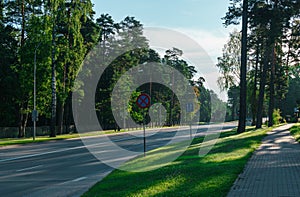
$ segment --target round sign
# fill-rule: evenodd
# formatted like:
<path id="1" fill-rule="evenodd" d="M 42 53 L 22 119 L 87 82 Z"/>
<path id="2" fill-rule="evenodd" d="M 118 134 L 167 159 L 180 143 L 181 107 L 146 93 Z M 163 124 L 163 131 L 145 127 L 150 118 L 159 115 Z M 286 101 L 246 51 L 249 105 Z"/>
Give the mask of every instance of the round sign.
<path id="1" fill-rule="evenodd" d="M 151 99 L 150 96 L 148 94 L 142 93 L 142 94 L 138 96 L 136 103 L 138 106 L 138 107 L 143 109 L 144 108 L 148 108 L 150 106 L 151 102 L 150 103 Z"/>

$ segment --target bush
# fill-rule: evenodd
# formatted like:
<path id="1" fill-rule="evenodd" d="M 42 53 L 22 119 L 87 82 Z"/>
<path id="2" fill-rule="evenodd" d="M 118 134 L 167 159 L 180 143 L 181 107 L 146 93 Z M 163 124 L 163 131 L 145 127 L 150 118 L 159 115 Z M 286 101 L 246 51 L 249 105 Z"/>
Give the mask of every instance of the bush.
<path id="1" fill-rule="evenodd" d="M 280 109 L 275 109 L 273 112 L 273 121 L 274 125 L 277 125 L 283 122 L 284 121 L 280 114 L 281 114 L 281 113 Z"/>
<path id="2" fill-rule="evenodd" d="M 286 115 L 286 119 L 285 117 L 286 122 L 291 123 L 297 123 L 298 121 L 298 117 L 296 115 L 290 116 L 292 115 Z"/>

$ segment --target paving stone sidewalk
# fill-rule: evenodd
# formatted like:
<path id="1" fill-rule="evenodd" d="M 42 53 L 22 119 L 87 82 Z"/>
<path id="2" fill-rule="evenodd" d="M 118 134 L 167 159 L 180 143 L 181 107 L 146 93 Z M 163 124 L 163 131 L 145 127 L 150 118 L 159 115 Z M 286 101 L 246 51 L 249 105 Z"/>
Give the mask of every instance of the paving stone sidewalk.
<path id="1" fill-rule="evenodd" d="M 293 139 L 288 130 L 293 124 L 289 124 L 273 130 L 267 134 L 269 135 L 265 137 L 262 144 L 259 148 L 253 155 L 247 164 L 242 174 L 240 174 L 229 192 L 228 197 L 246 197 L 250 196 L 261 197 L 285 197 L 300 196 L 300 144 Z"/>

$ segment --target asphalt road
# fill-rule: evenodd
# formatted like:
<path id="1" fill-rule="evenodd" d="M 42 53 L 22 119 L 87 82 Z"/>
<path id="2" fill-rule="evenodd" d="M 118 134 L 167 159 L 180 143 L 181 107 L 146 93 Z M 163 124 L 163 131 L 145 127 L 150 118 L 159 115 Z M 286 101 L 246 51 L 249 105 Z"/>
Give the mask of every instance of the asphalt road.
<path id="1" fill-rule="evenodd" d="M 70 139 L 72 140 L 55 141 L 23 145 L 18 145 L 3 147 L 0 148 L 0 196 L 10 196 L 14 197 L 27 196 L 33 197 L 38 196 L 79 196 L 86 191 L 93 185 L 111 172 L 113 168 L 103 163 L 92 155 L 83 143 L 81 139 Z M 110 139 L 116 143 L 120 147 L 130 150 L 139 151 L 142 155 L 143 151 L 143 139 L 127 133 L 116 135 L 111 135 Z M 175 134 L 174 129 L 165 129 L 153 135 L 147 137 L 147 149 L 148 151 L 165 145 Z M 196 136 L 206 135 L 209 126 L 205 125 L 198 126 Z M 100 147 L 105 147 L 105 143 L 99 143 L 103 137 L 100 136 L 91 138 L 95 143 L 94 145 Z M 121 155 L 110 154 L 111 159 L 119 158 L 121 164 L 130 158 L 119 156 Z M 236 126 L 236 123 L 228 123 L 222 126 L 224 130 L 230 129 Z M 220 128 L 220 125 L 210 126 L 211 127 Z"/>

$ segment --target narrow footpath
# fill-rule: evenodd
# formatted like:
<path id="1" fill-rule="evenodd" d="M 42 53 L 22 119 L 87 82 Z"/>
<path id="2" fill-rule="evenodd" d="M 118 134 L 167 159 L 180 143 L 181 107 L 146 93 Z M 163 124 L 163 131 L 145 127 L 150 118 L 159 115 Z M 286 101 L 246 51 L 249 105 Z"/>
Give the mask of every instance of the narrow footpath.
<path id="1" fill-rule="evenodd" d="M 300 145 L 291 135 L 289 130 L 294 124 L 288 124 L 275 129 L 269 133 L 263 140 L 262 144 L 249 160 L 242 174 L 240 174 L 228 194 L 228 197 L 246 197 L 250 196 L 261 197 L 285 197 L 300 196 Z"/>

